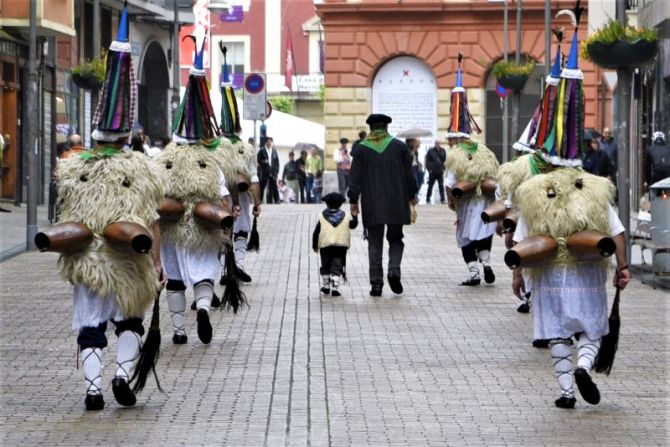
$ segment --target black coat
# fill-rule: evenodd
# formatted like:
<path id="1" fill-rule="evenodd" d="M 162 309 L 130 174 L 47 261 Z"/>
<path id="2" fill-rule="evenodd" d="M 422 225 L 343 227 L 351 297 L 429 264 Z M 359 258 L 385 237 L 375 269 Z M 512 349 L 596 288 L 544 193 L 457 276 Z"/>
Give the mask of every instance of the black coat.
<path id="1" fill-rule="evenodd" d="M 439 174 L 444 173 L 444 166 L 446 159 L 447 154 L 445 149 L 439 146 L 439 154 L 438 151 L 438 147 L 433 147 L 429 149 L 426 155 L 425 162 L 426 168 L 429 173 L 435 174 Z"/>
<path id="2" fill-rule="evenodd" d="M 670 147 L 664 144 L 655 144 L 648 146 L 645 167 L 646 178 L 649 185 L 651 185 L 670 176 Z"/>
<path id="3" fill-rule="evenodd" d="M 584 157 L 582 164 L 585 171 L 598 176 L 606 177 L 610 175 L 610 161 L 607 153 L 601 150 L 589 150 Z"/>
<path id="4" fill-rule="evenodd" d="M 267 150 L 263 146 L 257 153 L 258 174 L 260 181 L 271 177 L 274 179 L 278 179 L 279 169 L 279 160 L 278 155 L 276 149 L 272 148 L 271 157 L 271 162 L 268 158 Z"/>
<path id="5" fill-rule="evenodd" d="M 412 171 L 412 159 L 409 149 L 406 144 L 399 140 L 393 139 L 381 154 L 361 144 L 357 145 L 352 151 L 352 163 L 349 178 L 348 196 L 351 203 L 357 203 L 360 196 L 363 222 L 365 227 L 370 227 L 380 224 L 410 224 L 410 213 L 409 200 L 415 198 L 418 191 L 417 181 Z"/>

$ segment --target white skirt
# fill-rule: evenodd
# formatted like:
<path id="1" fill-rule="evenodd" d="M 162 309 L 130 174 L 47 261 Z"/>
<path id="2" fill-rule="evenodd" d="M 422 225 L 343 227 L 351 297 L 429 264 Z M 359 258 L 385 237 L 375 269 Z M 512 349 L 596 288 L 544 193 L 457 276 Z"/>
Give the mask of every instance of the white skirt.
<path id="1" fill-rule="evenodd" d="M 124 320 L 123 314 L 118 307 L 114 293 L 106 296 L 101 296 L 96 293 L 83 284 L 75 284 L 73 292 L 73 315 L 72 328 L 77 331 L 83 327 L 96 327 L 100 324 L 112 320 L 119 321 Z M 142 314 L 136 317 L 143 317 Z"/>
<path id="2" fill-rule="evenodd" d="M 534 327 L 534 339 L 542 339 L 569 338 L 577 333 L 584 332 L 592 339 L 600 338 L 609 332 L 606 283 L 607 279 L 607 267 L 584 263 L 576 265 L 559 266 L 555 265 L 547 267 L 540 275 L 534 277 L 532 283 Z"/>
<path id="3" fill-rule="evenodd" d="M 463 247 L 472 242 L 484 239 L 492 235 L 495 232 L 496 222 L 485 224 L 481 218 L 481 214 L 490 203 L 481 197 L 474 196 L 464 199 L 458 199 L 458 206 L 456 210 L 458 222 L 456 236 L 459 247 Z"/>
<path id="4" fill-rule="evenodd" d="M 219 255 L 218 248 L 212 248 L 196 251 L 188 250 L 175 244 L 168 240 L 161 240 L 161 259 L 168 279 L 175 280 L 182 280 L 187 287 L 191 287 L 195 284 L 204 280 L 210 280 L 214 281 L 220 276 L 220 266 L 218 258 Z"/>

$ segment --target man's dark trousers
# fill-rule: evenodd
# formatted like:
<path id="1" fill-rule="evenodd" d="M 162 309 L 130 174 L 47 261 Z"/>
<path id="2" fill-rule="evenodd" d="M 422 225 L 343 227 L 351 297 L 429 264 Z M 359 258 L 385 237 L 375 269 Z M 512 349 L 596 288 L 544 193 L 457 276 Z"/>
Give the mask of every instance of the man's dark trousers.
<path id="1" fill-rule="evenodd" d="M 395 225 L 388 225 L 380 224 L 367 228 L 368 244 L 369 269 L 370 283 L 373 286 L 383 287 L 384 282 L 382 261 L 383 251 L 383 240 L 385 227 L 387 227 L 386 238 L 389 243 L 389 254 L 388 271 L 389 275 L 400 278 L 402 257 L 404 249 L 403 234 L 402 230 L 403 225 L 399 224 Z"/>
<path id="2" fill-rule="evenodd" d="M 444 176 L 443 172 L 429 173 L 428 189 L 427 192 L 426 203 L 431 203 L 431 197 L 434 185 L 437 180 L 440 197 L 441 202 L 444 203 L 445 201 L 444 180 Z"/>

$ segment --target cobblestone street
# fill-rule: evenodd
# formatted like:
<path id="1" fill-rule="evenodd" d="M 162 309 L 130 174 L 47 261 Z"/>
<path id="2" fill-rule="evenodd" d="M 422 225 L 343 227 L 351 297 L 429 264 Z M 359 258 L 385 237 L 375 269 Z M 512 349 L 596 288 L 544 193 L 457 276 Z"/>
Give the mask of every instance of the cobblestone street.
<path id="1" fill-rule="evenodd" d="M 116 336 L 108 329 L 110 347 L 105 350 L 103 384 L 106 406 L 102 412 L 85 412 L 83 372 L 77 369 L 76 335 L 71 329 L 72 309 L 71 286 L 59 279 L 55 254 L 24 253 L 0 264 L 2 289 L 0 309 L 0 428 L 2 445 L 151 445 L 310 446 L 387 445 L 603 445 L 608 446 L 667 445 L 669 425 L 668 291 L 642 285 L 637 276 L 622 295 L 620 347 L 612 374 L 595 376 L 603 397 L 600 406 L 590 406 L 579 397 L 575 410 L 558 410 L 553 404 L 559 393 L 548 351 L 532 348 L 532 316 L 516 313 L 517 299 L 511 294 L 511 274 L 502 261 L 504 249 L 501 239 L 496 237 L 492 254 L 497 280 L 493 286 L 459 287 L 467 272 L 454 238 L 454 213 L 445 206 L 419 206 L 418 224 L 405 228 L 406 247 L 403 262 L 404 297 L 394 297 L 387 285 L 381 298 L 369 297 L 366 248 L 360 227 L 355 230 L 347 266 L 348 278 L 341 298 L 319 297 L 318 256 L 311 251 L 311 236 L 320 206 L 266 206 L 259 222 L 261 252 L 247 255 L 248 271 L 255 281 L 243 287 L 252 306 L 236 315 L 212 310 L 214 337 L 210 346 L 198 342 L 194 312 L 187 311 L 188 345 L 171 344 L 172 329 L 165 299 L 161 300 L 162 347 L 158 373 L 164 393 L 160 393 L 151 377 L 135 408 L 122 408 L 114 401 L 110 384 L 115 368 Z"/>

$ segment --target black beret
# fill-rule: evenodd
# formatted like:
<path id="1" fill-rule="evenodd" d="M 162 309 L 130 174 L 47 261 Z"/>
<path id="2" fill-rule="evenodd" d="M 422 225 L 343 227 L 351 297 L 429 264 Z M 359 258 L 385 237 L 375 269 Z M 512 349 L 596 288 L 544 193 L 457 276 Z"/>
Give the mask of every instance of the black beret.
<path id="1" fill-rule="evenodd" d="M 370 114 L 366 120 L 366 124 L 375 124 L 379 123 L 384 124 L 388 124 L 392 122 L 392 118 L 386 115 L 382 114 Z"/>

